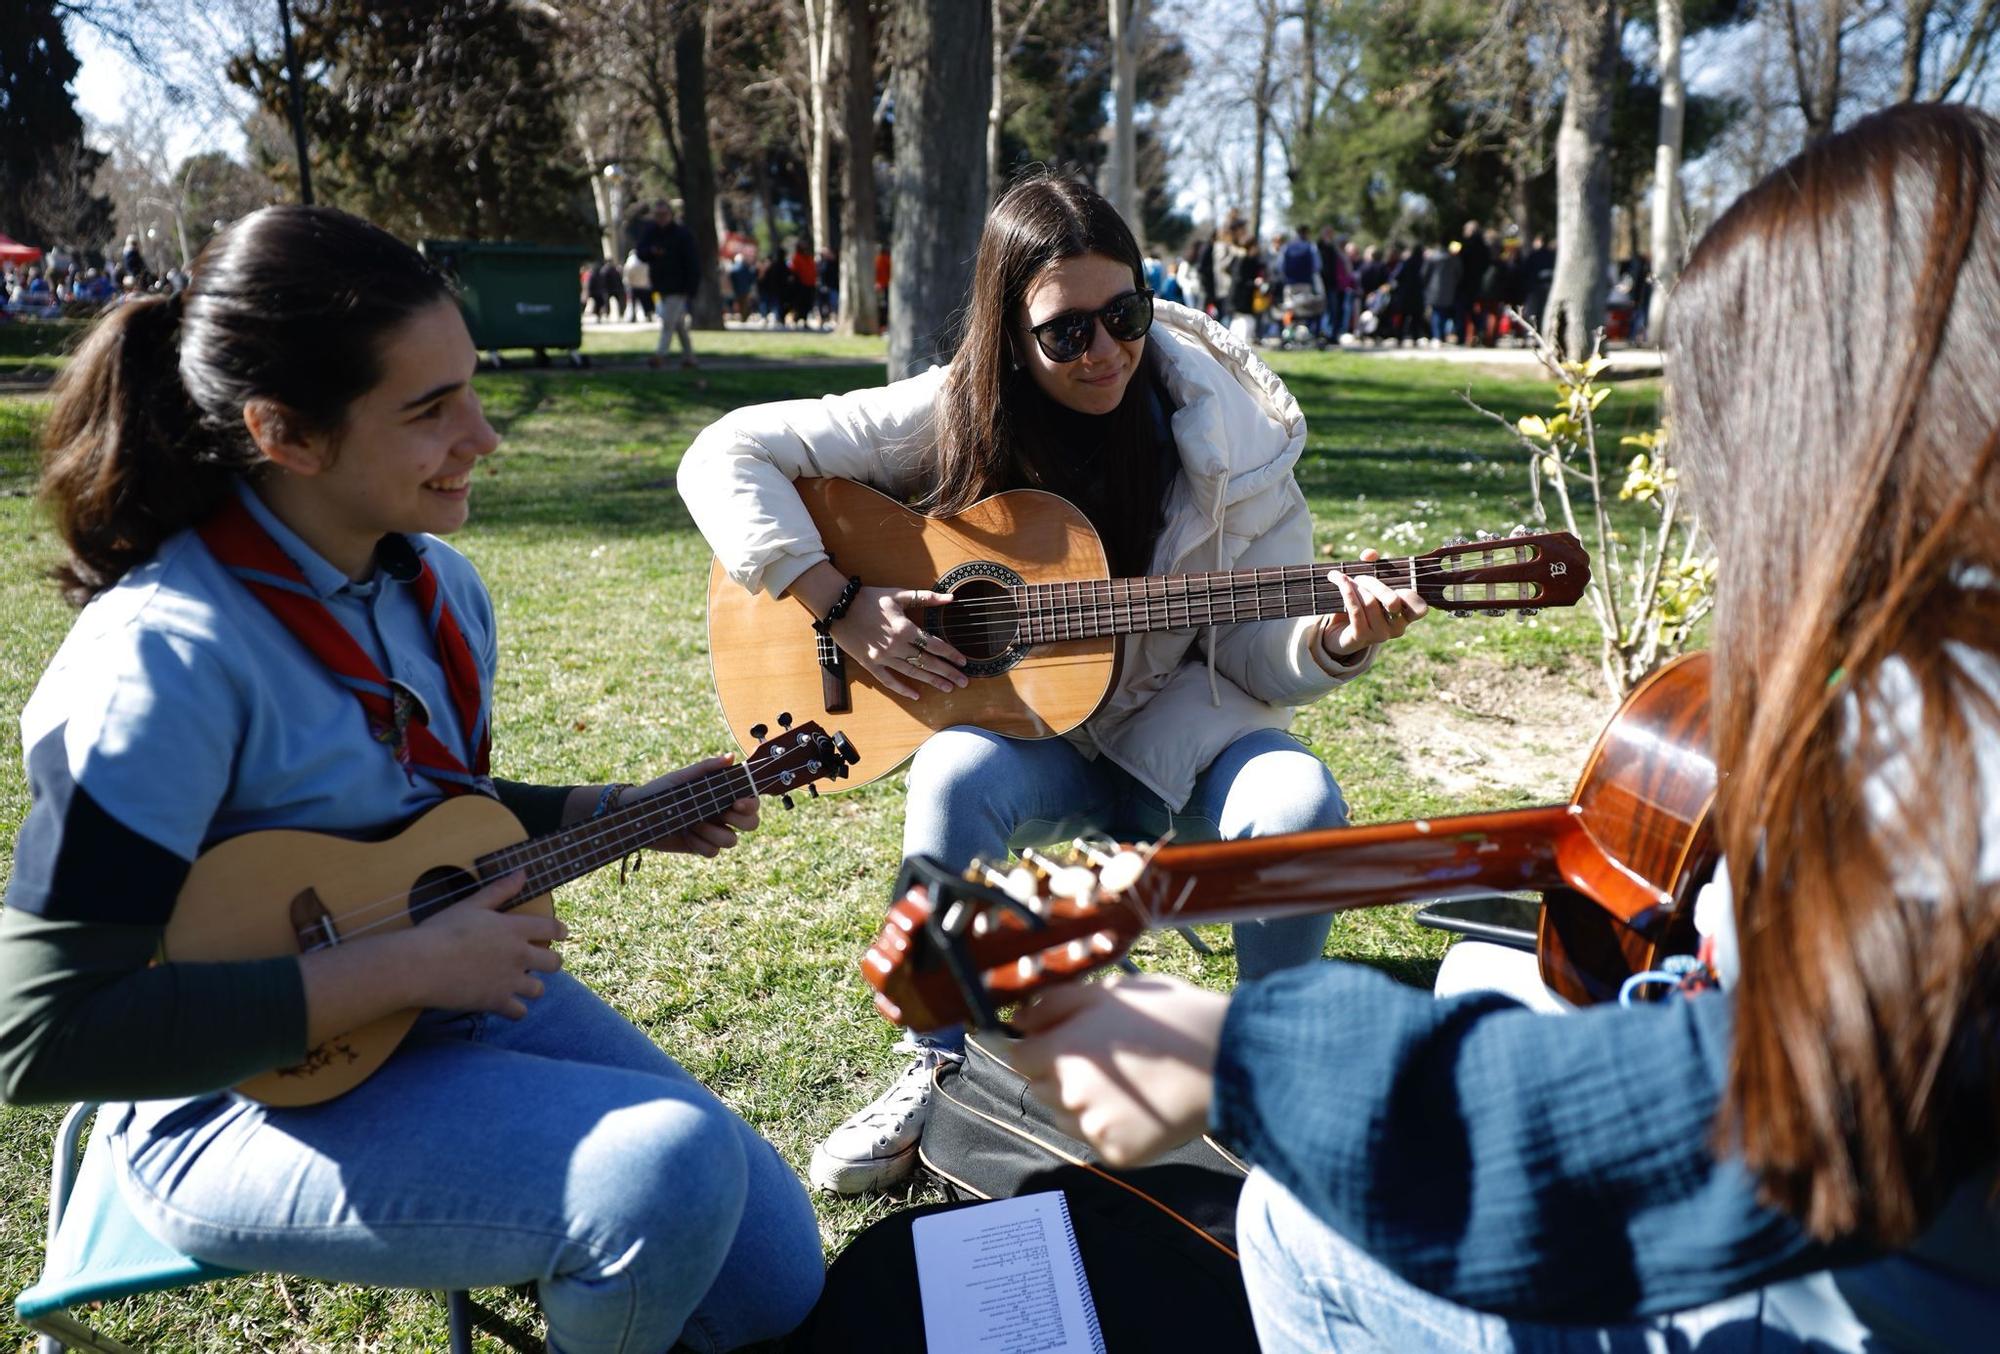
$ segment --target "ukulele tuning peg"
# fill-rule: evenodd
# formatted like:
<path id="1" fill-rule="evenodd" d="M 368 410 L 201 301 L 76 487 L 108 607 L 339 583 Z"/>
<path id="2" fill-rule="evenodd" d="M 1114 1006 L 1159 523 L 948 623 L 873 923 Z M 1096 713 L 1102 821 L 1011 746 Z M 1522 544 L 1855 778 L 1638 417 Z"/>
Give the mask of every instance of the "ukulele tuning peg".
<path id="1" fill-rule="evenodd" d="M 842 761 L 849 766 L 857 764 L 860 759 L 860 754 L 843 732 L 838 732 L 833 735 L 833 744 Z"/>
<path id="2" fill-rule="evenodd" d="M 777 722 L 781 730 L 789 730 L 793 722 L 793 716 L 788 712 L 781 712 L 777 717 Z"/>
<path id="3" fill-rule="evenodd" d="M 1449 612 L 1453 617 L 1462 619 L 1467 618 L 1474 614 L 1471 610 L 1466 610 L 1454 609 Z"/>
<path id="4" fill-rule="evenodd" d="M 1534 534 L 1526 523 L 1519 523 L 1514 526 L 1508 534 L 1512 537 L 1523 537 Z"/>
<path id="5" fill-rule="evenodd" d="M 1530 608 L 1522 608 L 1515 612 L 1518 620 L 1525 621 L 1538 615 L 1541 608 L 1528 607 Z"/>
<path id="6" fill-rule="evenodd" d="M 1495 533 L 1480 529 L 1475 532 L 1475 539 L 1481 541 L 1497 539 Z"/>
<path id="7" fill-rule="evenodd" d="M 817 799 L 820 796 L 816 785 L 807 785 L 806 790 L 808 797 Z"/>
<path id="8" fill-rule="evenodd" d="M 786 809 L 789 810 L 794 808 L 794 803 L 791 794 L 786 794 L 781 796 L 781 802 Z"/>
<path id="9" fill-rule="evenodd" d="M 750 727 L 750 734 L 753 740 L 761 743 L 766 739 L 769 730 L 767 725 L 759 723 Z"/>
<path id="10" fill-rule="evenodd" d="M 1443 543 L 1446 547 L 1459 546 L 1470 544 L 1470 539 L 1460 534 L 1459 536 L 1448 537 Z"/>

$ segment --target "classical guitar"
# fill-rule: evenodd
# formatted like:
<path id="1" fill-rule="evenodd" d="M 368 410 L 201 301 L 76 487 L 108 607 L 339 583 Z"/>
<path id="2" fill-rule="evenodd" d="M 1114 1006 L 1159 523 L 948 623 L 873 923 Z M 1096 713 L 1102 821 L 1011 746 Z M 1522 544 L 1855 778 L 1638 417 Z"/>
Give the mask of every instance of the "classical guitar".
<path id="1" fill-rule="evenodd" d="M 873 489 L 843 479 L 805 478 L 794 483 L 838 568 L 870 585 L 929 588 L 953 593 L 953 603 L 928 610 L 921 623 L 968 655 L 970 683 L 949 694 L 928 689 L 914 702 L 895 696 L 811 629 L 812 618 L 796 600 L 745 591 L 715 563 L 708 591 L 710 655 L 725 720 L 745 748 L 752 718 L 771 703 L 838 716 L 866 751 L 846 789 L 895 771 L 935 730 L 966 723 L 1024 739 L 1065 733 L 1091 716 L 1113 685 L 1119 637 L 1135 633 L 1341 612 L 1340 593 L 1326 578 L 1330 567 L 1416 589 L 1431 606 L 1458 614 L 1532 610 L 1575 603 L 1589 582 L 1589 558 L 1573 535 L 1549 532 L 1450 544 L 1421 556 L 1153 577 L 1110 579 L 1103 545 L 1083 513 L 1056 495 L 1025 489 L 989 497 L 954 517 L 926 518 Z"/>
<path id="2" fill-rule="evenodd" d="M 277 830 L 251 833 L 217 844 L 195 860 L 161 942 L 163 960 L 228 961 L 297 954 L 416 925 L 496 878 L 524 871 L 525 886 L 509 906 L 551 915 L 551 890 L 660 839 L 721 816 L 737 798 L 792 794 L 844 776 L 857 755 L 845 736 L 780 716 L 784 731 L 760 745 L 744 761 L 556 832 L 530 839 L 512 813 L 492 798 L 468 793 L 442 802 L 386 841 L 363 842 L 307 831 Z M 413 1009 L 395 1013 L 313 1047 L 301 1063 L 252 1077 L 235 1090 L 270 1105 L 295 1106 L 328 1101 L 364 1081 L 392 1054 L 421 1012 Z"/>
<path id="3" fill-rule="evenodd" d="M 1081 842 L 1061 856 L 1029 855 L 1011 871 L 978 864 L 962 878 L 923 860 L 907 865 L 898 898 L 861 965 L 886 1018 L 922 1031 L 966 1021 L 992 1025 L 1003 1007 L 1054 981 L 1076 976 L 1116 960 L 1145 929 L 1522 890 L 1543 892 L 1537 947 L 1544 983 L 1578 1005 L 1612 998 L 1629 974 L 1654 967 L 1658 956 L 1693 949 L 1692 899 L 1715 865 L 1709 814 L 1718 777 L 1708 750 L 1708 655 L 1693 653 L 1657 671 L 1632 692 L 1595 744 L 1571 801 L 1559 805 L 1139 851 L 1110 843 Z"/>

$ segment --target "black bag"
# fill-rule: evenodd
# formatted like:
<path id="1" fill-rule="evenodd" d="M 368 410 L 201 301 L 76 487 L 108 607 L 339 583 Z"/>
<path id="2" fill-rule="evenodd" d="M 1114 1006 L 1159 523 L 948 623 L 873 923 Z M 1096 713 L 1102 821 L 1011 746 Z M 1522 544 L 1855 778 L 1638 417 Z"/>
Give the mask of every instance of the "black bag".
<path id="1" fill-rule="evenodd" d="M 1008 1062 L 1009 1038 L 982 1032 L 969 1036 L 963 1066 L 941 1065 L 933 1074 L 933 1105 L 919 1149 L 920 1159 L 958 1201 L 903 1211 L 874 1224 L 855 1237 L 830 1268 L 824 1295 L 810 1318 L 785 1346 L 793 1354 L 916 1354 L 926 1349 L 910 1225 L 918 1217 L 983 1201 L 1055 1189 L 1064 1191 L 1107 1351 L 1201 1351 L 1205 1354 L 1254 1354 L 1258 1347 L 1234 1245 L 1234 1211 L 1247 1167 L 1209 1139 L 1195 1140 L 1144 1169 L 1117 1170 L 1098 1165 L 1086 1145 L 1060 1132 Z"/>

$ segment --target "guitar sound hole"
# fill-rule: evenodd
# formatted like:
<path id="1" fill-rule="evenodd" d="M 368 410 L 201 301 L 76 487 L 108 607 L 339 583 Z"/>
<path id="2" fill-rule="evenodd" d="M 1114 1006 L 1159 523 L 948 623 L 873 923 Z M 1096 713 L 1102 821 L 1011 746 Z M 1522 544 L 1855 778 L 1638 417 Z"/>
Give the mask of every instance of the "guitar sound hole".
<path id="1" fill-rule="evenodd" d="M 989 579 L 967 579 L 954 588 L 954 603 L 936 610 L 937 627 L 944 637 L 975 663 L 1005 658 L 1018 639 L 1018 612 L 1013 599 L 1005 587 Z"/>
<path id="2" fill-rule="evenodd" d="M 471 872 L 453 867 L 436 867 L 424 873 L 411 890 L 408 899 L 408 911 L 412 925 L 420 924 L 434 914 L 454 902 L 459 901 L 478 888 L 478 880 Z"/>

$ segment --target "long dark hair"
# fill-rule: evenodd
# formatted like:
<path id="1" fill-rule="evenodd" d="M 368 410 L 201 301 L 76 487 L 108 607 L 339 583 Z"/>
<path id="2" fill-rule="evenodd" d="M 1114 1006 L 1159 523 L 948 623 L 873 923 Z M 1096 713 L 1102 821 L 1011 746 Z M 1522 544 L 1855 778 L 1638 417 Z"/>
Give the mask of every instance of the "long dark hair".
<path id="1" fill-rule="evenodd" d="M 242 420 L 246 403 L 269 399 L 304 433 L 337 432 L 352 401 L 381 380 L 379 345 L 390 331 L 451 292 L 448 281 L 409 246 L 363 220 L 326 207 L 268 207 L 235 223 L 209 243 L 195 263 L 186 291 L 169 298 L 127 301 L 97 323 L 57 382 L 45 431 L 40 493 L 69 552 L 56 577 L 77 605 L 110 587 L 174 533 L 205 518 L 238 478 L 263 464 Z"/>
<path id="2" fill-rule="evenodd" d="M 994 205 L 982 232 L 964 333 L 937 401 L 935 474 L 921 505 L 935 515 L 950 515 L 993 493 L 1017 487 L 1043 488 L 1073 498 L 1084 497 L 1076 463 L 1086 457 L 1103 457 L 1101 481 L 1118 485 L 1117 511 L 1107 504 L 1082 503 L 1106 543 L 1115 569 L 1143 573 L 1161 521 L 1161 504 L 1172 467 L 1161 468 L 1152 410 L 1156 377 L 1151 343 L 1117 410 L 1097 418 L 1068 416 L 1043 394 L 1018 360 L 1016 344 L 1035 341 L 1019 331 L 1028 291 L 1047 267 L 1061 260 L 1094 253 L 1129 266 L 1135 288 L 1144 287 L 1142 254 L 1130 229 L 1107 200 L 1078 180 L 1042 168 L 1018 179 Z M 1074 445 L 1078 435 L 1100 439 L 1094 448 Z"/>
<path id="3" fill-rule="evenodd" d="M 1701 241 L 1675 292 L 1668 348 L 1674 438 L 1722 560 L 1715 628 L 1714 750 L 1724 775 L 1715 817 L 1734 881 L 1742 961 L 1732 1058 L 1717 1149 L 1741 1153 L 1767 1198 L 1823 1237 L 1859 1232 L 1891 1245 L 1910 1239 L 1957 1173 L 2000 1140 L 2000 886 L 1979 879 L 1982 808 L 1972 730 L 2000 717 L 1954 653 L 2000 654 L 2000 357 L 1991 328 L 2000 307 L 2000 122 L 1967 108 L 1907 104 L 1875 115 L 1806 151 L 1742 197 Z"/>

